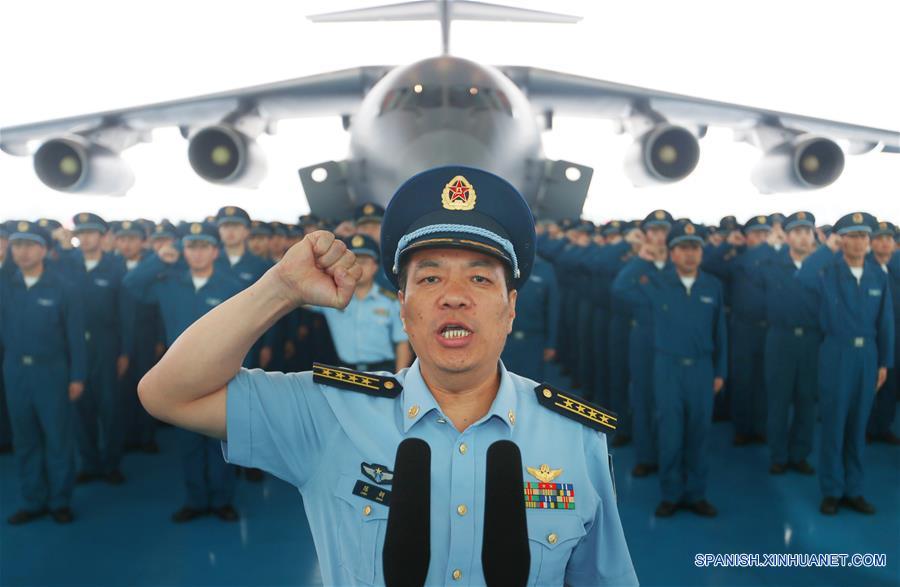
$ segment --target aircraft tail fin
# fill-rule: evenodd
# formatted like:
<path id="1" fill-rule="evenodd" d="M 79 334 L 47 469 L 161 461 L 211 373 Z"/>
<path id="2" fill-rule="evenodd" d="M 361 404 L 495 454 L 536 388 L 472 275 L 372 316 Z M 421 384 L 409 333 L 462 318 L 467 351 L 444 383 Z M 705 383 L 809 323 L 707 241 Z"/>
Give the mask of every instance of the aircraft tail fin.
<path id="1" fill-rule="evenodd" d="M 418 0 L 416 1 L 313 15 L 307 18 L 314 22 L 406 21 L 437 20 L 441 22 L 442 36 L 442 50 L 445 55 L 449 52 L 449 39 L 450 25 L 453 20 L 499 21 L 555 23 L 577 23 L 581 17 L 469 0 Z"/>

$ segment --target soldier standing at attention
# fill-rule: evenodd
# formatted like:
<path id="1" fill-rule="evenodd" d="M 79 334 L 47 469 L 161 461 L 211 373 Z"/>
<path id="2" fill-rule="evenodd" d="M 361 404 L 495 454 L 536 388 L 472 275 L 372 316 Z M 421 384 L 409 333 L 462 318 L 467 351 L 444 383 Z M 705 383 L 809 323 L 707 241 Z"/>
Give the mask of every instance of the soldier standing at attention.
<path id="1" fill-rule="evenodd" d="M 86 372 L 83 307 L 79 293 L 58 270 L 47 267 L 44 262 L 52 242 L 48 232 L 32 223 L 23 221 L 16 223 L 9 240 L 13 260 L 18 270 L 0 278 L 0 329 L 4 350 L 3 372 L 12 427 L 16 466 L 23 506 L 7 520 L 12 525 L 27 523 L 50 512 L 56 523 L 70 523 L 74 518 L 70 505 L 74 481 L 74 415 L 70 403 L 83 395 Z"/>
<path id="2" fill-rule="evenodd" d="M 865 259 L 875 218 L 860 211 L 839 218 L 827 247 L 821 247 L 806 260 L 797 275 L 817 298 L 820 327 L 825 336 L 819 352 L 819 404 L 822 424 L 819 478 L 823 499 L 819 508 L 823 514 L 834 515 L 842 504 L 861 513 L 875 514 L 875 507 L 863 497 L 863 460 L 866 427 L 875 395 L 885 382 L 894 358 L 894 317 L 888 276 L 875 262 Z"/>

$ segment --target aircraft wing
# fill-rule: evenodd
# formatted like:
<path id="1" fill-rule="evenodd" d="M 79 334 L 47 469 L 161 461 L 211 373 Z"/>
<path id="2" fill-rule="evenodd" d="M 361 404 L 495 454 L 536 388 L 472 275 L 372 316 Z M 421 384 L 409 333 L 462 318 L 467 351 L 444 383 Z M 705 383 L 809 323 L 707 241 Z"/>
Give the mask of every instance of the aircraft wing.
<path id="1" fill-rule="evenodd" d="M 374 66 L 354 68 L 206 95 L 135 107 L 0 128 L 0 149 L 12 155 L 25 156 L 30 154 L 29 143 L 71 134 L 91 135 L 93 140 L 122 141 L 131 144 L 149 139 L 149 132 L 156 128 L 178 126 L 186 137 L 191 129 L 227 121 L 250 117 L 267 126 L 276 120 L 311 116 L 352 114 L 368 90 L 391 68 Z"/>
<path id="2" fill-rule="evenodd" d="M 626 121 L 636 115 L 658 117 L 698 129 L 701 137 L 708 126 L 728 127 L 747 134 L 747 139 L 758 144 L 754 137 L 764 133 L 765 129 L 813 134 L 836 140 L 847 141 L 849 153 L 857 154 L 878 150 L 890 153 L 900 153 L 900 132 L 722 102 L 633 86 L 549 70 L 527 67 L 499 67 L 526 93 L 536 112 L 604 118 Z"/>

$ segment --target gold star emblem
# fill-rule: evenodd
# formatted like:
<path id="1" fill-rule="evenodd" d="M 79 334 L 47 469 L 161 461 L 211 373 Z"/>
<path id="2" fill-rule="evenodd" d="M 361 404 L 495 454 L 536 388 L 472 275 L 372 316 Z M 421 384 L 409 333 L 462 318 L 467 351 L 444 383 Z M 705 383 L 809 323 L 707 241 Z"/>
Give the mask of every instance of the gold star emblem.
<path id="1" fill-rule="evenodd" d="M 806 213 L 802 211 L 797 213 L 797 219 L 800 220 L 805 220 L 806 218 Z"/>
<path id="2" fill-rule="evenodd" d="M 854 213 L 852 217 L 852 221 L 857 224 L 859 224 L 863 222 L 863 217 L 862 213 L 856 212 L 858 213 Z"/>
<path id="3" fill-rule="evenodd" d="M 662 210 L 659 210 L 655 211 L 654 216 L 657 220 L 661 220 L 665 219 L 665 212 Z"/>
<path id="4" fill-rule="evenodd" d="M 758 216 L 757 218 L 757 222 L 760 224 L 765 224 L 767 219 L 766 218 L 765 216 Z"/>
<path id="5" fill-rule="evenodd" d="M 693 235 L 696 231 L 695 227 L 691 224 L 686 224 L 684 228 L 684 230 L 685 234 L 689 235 Z"/>
<path id="6" fill-rule="evenodd" d="M 191 233 L 197 235 L 195 234 L 199 234 L 202 232 L 202 228 L 201 224 L 197 223 L 195 223 L 191 225 L 190 230 Z"/>
<path id="7" fill-rule="evenodd" d="M 374 206 L 371 204 L 367 204 L 363 207 L 362 211 L 364 215 L 370 215 L 375 212 L 374 211 Z"/>
<path id="8" fill-rule="evenodd" d="M 474 188 L 470 182 L 462 175 L 457 175 L 446 184 L 442 193 L 442 207 L 448 210 L 466 211 L 474 209 L 476 201 L 476 193 Z"/>
<path id="9" fill-rule="evenodd" d="M 563 471 L 562 469 L 551 469 L 549 465 L 543 464 L 537 469 L 531 467 L 527 467 L 528 473 L 543 483 L 549 483 L 561 475 Z"/>
<path id="10" fill-rule="evenodd" d="M 89 220 L 89 215 L 86 213 L 82 213 L 80 214 L 79 215 L 79 223 L 85 223 Z"/>
<path id="11" fill-rule="evenodd" d="M 23 221 L 18 223 L 17 228 L 18 232 L 25 232 L 29 230 L 31 225 L 27 222 Z"/>
<path id="12" fill-rule="evenodd" d="M 233 216 L 235 213 L 235 208 L 230 206 L 225 208 L 225 215 L 228 216 Z"/>
<path id="13" fill-rule="evenodd" d="M 356 235 L 352 238 L 351 242 L 351 246 L 355 248 L 364 246 L 364 238 L 360 235 Z"/>
<path id="14" fill-rule="evenodd" d="M 126 220 L 127 221 L 123 221 L 121 227 L 123 228 L 121 229 L 129 230 L 131 227 L 131 222 Z"/>

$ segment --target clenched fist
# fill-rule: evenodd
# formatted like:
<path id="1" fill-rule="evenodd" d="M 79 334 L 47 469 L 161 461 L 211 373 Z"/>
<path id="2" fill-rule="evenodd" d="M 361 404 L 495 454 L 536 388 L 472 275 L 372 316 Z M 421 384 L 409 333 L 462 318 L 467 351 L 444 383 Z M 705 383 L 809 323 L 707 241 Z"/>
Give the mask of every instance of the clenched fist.
<path id="1" fill-rule="evenodd" d="M 342 309 L 347 306 L 355 290 L 357 282 L 361 276 L 361 267 L 357 265 L 355 255 L 346 248 L 345 244 L 328 231 L 316 231 L 309 234 L 301 241 L 291 247 L 273 269 L 283 289 L 283 295 L 297 305 L 304 304 Z"/>

